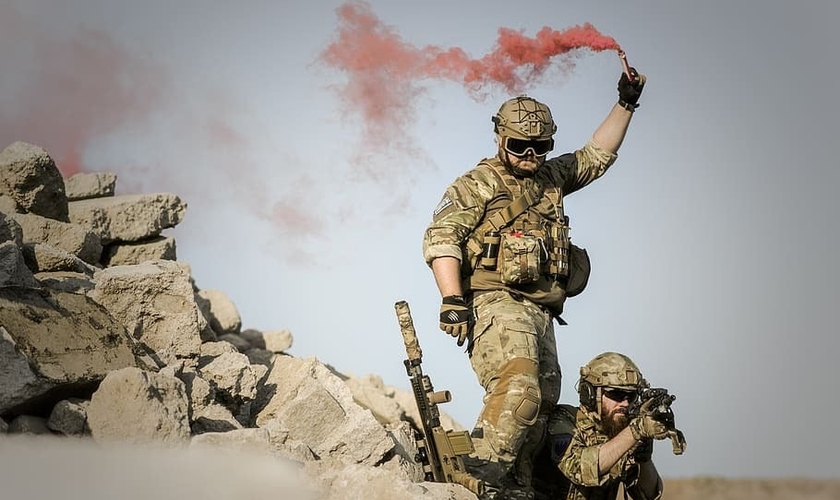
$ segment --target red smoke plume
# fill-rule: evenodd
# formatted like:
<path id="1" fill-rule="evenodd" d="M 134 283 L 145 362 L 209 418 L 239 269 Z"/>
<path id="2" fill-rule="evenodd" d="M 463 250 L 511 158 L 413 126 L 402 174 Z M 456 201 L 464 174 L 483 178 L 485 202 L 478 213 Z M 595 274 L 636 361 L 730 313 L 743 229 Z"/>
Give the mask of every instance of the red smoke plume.
<path id="1" fill-rule="evenodd" d="M 511 94 L 518 94 L 537 81 L 551 66 L 557 56 L 565 56 L 578 49 L 588 49 L 592 51 L 617 50 L 621 48 L 613 38 L 603 35 L 589 22 L 560 32 L 544 26 L 532 39 L 513 29 L 501 28 L 494 50 L 479 59 L 470 58 L 463 49 L 456 47 L 446 49 L 436 46 L 416 47 L 406 42 L 390 27 L 382 23 L 371 10 L 368 4 L 361 2 L 348 2 L 338 8 L 339 26 L 337 37 L 320 55 L 325 63 L 346 73 L 348 81 L 340 93 L 350 106 L 360 106 L 369 128 L 389 130 L 383 126 L 399 127 L 403 124 L 413 99 L 420 91 L 418 84 L 423 79 L 449 80 L 461 84 L 475 97 L 486 87 L 500 87 Z"/>
<path id="2" fill-rule="evenodd" d="M 82 153 L 92 140 L 120 126 L 142 120 L 162 99 L 166 92 L 167 76 L 161 68 L 126 51 L 105 34 L 99 31 L 85 30 L 73 38 L 62 40 L 40 33 L 38 24 L 20 15 L 12 6 L 0 7 L 0 39 L 0 54 L 4 59 L 18 57 L 19 65 L 7 65 L 6 84 L 14 77 L 21 79 L 7 94 L 16 96 L 14 101 L 0 103 L 0 149 L 17 140 L 33 143 L 45 148 L 55 160 L 63 175 L 68 176 L 83 170 Z"/>

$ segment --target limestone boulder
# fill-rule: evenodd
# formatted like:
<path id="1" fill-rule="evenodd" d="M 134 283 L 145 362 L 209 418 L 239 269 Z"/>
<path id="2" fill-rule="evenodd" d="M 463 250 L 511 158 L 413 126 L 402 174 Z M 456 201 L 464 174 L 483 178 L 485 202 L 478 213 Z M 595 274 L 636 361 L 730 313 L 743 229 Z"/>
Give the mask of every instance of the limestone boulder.
<path id="1" fill-rule="evenodd" d="M 344 382 L 315 358 L 300 359 L 289 356 L 278 356 L 275 360 L 261 387 L 256 404 L 256 423 L 260 428 L 276 418 L 294 439 L 306 444 L 320 457 L 331 457 L 343 462 L 373 465 L 379 462 L 394 449 L 395 444 L 393 439 L 371 413 L 356 403 L 351 392 Z"/>
<path id="2" fill-rule="evenodd" d="M 64 181 L 54 161 L 44 149 L 38 146 L 19 141 L 11 144 L 0 152 L 0 195 L 4 195 L 14 201 L 16 212 L 37 214 L 48 218 L 68 222 L 68 203 L 64 187 Z"/>
<path id="3" fill-rule="evenodd" d="M 183 382 L 170 374 L 146 371 L 131 367 L 110 372 L 101 383 L 98 389 L 93 393 L 87 414 L 89 427 L 93 438 L 100 442 L 117 442 L 143 444 L 158 443 L 175 446 L 187 445 L 190 437 L 187 396 Z"/>
<path id="4" fill-rule="evenodd" d="M 95 287 L 90 293 L 91 298 L 104 306 L 126 329 L 129 333 L 152 351 L 162 366 L 181 359 L 198 357 L 201 342 L 200 333 L 203 326 L 193 292 L 189 266 L 179 262 L 160 260 L 129 266 L 117 266 L 104 269 L 94 275 Z"/>
<path id="5" fill-rule="evenodd" d="M 159 235 L 165 229 L 176 226 L 184 217 L 187 206 L 178 196 L 170 193 L 154 193 L 148 194 L 122 195 L 73 201 L 68 204 L 69 220 L 100 236 L 102 243 L 106 245 L 113 242 L 131 242 L 145 240 Z"/>
<path id="6" fill-rule="evenodd" d="M 114 196 L 117 178 L 116 173 L 102 172 L 81 172 L 64 179 L 65 193 L 68 201 L 73 201 L 94 198 Z"/>
<path id="7" fill-rule="evenodd" d="M 0 288 L 0 413 L 23 413 L 29 409 L 41 410 L 48 409 L 66 395 L 91 391 L 110 371 L 127 367 L 148 366 L 140 348 L 128 334 L 123 326 L 103 307 L 83 294 L 71 293 L 45 288 L 39 290 L 15 288 Z"/>
<path id="8" fill-rule="evenodd" d="M 22 242 L 26 244 L 46 244 L 72 254 L 90 264 L 97 264 L 101 259 L 103 248 L 100 237 L 96 234 L 78 225 L 59 221 L 33 214 L 13 214 L 9 216 L 22 228 Z"/>

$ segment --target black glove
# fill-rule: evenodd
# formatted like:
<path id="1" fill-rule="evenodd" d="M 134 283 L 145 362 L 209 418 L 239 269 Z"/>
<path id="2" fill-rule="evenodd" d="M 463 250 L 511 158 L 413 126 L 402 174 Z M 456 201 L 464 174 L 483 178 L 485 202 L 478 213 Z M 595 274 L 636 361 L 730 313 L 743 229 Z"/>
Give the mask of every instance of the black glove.
<path id="1" fill-rule="evenodd" d="M 635 68 L 630 67 L 630 72 L 633 76 L 632 83 L 625 72 L 622 73 L 617 86 L 619 97 L 619 104 L 626 109 L 633 111 L 639 106 L 638 101 L 644 87 L 646 80 L 645 75 L 639 75 Z"/>
<path id="2" fill-rule="evenodd" d="M 464 343 L 472 326 L 473 316 L 472 311 L 462 296 L 456 295 L 443 297 L 440 312 L 440 328 L 452 336 L 458 338 L 457 346 L 462 346 Z"/>

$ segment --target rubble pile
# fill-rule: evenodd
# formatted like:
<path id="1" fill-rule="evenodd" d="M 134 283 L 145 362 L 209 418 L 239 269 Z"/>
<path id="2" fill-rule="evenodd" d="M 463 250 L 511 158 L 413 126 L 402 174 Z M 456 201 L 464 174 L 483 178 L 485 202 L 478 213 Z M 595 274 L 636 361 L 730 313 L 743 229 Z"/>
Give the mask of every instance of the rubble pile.
<path id="1" fill-rule="evenodd" d="M 424 482 L 422 469 L 414 460 L 417 450 L 411 435 L 418 422 L 412 395 L 385 385 L 378 376 L 350 377 L 314 358 L 300 359 L 288 353 L 294 340 L 288 330 L 264 331 L 245 329 L 235 305 L 222 291 L 198 288 L 188 264 L 177 260 L 175 240 L 164 233 L 184 220 L 188 204 L 172 193 L 115 195 L 115 173 L 80 173 L 64 179 L 47 151 L 35 145 L 17 141 L 0 151 L 0 459 L 7 458 L 21 440 L 58 442 L 66 460 L 99 460 L 115 446 L 160 449 L 190 457 L 221 450 L 267 457 L 279 472 L 273 479 L 288 477 L 279 471 L 292 470 L 307 498 L 474 499 L 474 495 L 459 485 Z M 18 449 L 21 462 L 49 463 L 28 441 Z M 243 459 L 226 463 L 227 474 L 252 463 Z M 161 473 L 184 474 L 183 469 L 159 467 Z M 458 425 L 443 414 L 444 427 L 454 428 Z M 86 484 L 90 499 L 98 484 Z M 198 473 L 200 481 L 213 483 L 214 479 Z M 155 463 L 170 463 L 159 456 Z M 11 473 L 2 482 L 8 486 Z"/>

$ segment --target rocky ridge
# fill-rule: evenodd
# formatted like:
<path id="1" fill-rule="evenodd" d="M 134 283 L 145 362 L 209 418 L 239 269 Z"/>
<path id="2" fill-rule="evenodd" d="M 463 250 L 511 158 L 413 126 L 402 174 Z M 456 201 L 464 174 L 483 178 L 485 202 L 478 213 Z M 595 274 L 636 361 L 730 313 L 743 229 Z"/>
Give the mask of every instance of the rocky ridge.
<path id="1" fill-rule="evenodd" d="M 207 456 L 216 450 L 262 456 L 285 482 L 272 485 L 312 499 L 365 498 L 416 499 L 424 498 L 469 499 L 476 496 L 454 484 L 424 483 L 422 469 L 412 458 L 418 452 L 411 436 L 417 419 L 412 396 L 385 385 L 378 376 L 350 377 L 314 358 L 302 359 L 288 354 L 294 339 L 288 330 L 264 331 L 244 328 L 235 304 L 220 290 L 198 288 L 187 263 L 177 261 L 175 240 L 163 233 L 183 221 L 188 204 L 172 193 L 115 195 L 116 174 L 83 172 L 63 180 L 51 156 L 38 146 L 17 141 L 0 151 L 0 437 L 0 446 L 7 454 L 17 443 L 31 455 L 34 436 L 54 453 L 78 453 L 85 456 L 116 447 L 126 450 L 146 449 L 161 461 L 174 450 Z M 443 414 L 444 424 L 451 428 L 458 425 Z"/>

